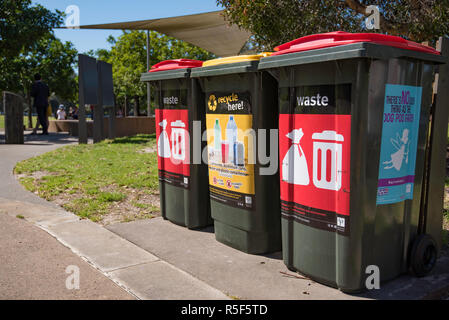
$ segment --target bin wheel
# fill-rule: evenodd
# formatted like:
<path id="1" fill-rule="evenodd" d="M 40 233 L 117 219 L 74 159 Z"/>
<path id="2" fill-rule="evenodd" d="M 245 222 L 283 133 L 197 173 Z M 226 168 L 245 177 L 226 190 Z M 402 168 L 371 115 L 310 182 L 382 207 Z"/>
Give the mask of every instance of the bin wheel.
<path id="1" fill-rule="evenodd" d="M 410 260 L 411 269 L 414 275 L 418 277 L 422 277 L 426 275 L 432 271 L 436 263 L 437 257 L 437 248 L 436 243 L 430 235 L 426 234 L 421 234 L 417 236 L 412 245 Z"/>

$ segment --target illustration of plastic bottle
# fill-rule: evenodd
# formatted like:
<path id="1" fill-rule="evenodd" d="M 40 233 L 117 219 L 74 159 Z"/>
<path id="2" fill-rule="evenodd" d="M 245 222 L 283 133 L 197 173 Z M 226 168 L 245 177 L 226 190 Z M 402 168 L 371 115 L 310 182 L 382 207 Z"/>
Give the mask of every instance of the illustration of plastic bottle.
<path id="1" fill-rule="evenodd" d="M 237 166 L 244 166 L 244 144 L 238 141 L 234 144 L 234 155 L 235 153 L 234 161 L 234 165 Z"/>
<path id="2" fill-rule="evenodd" d="M 230 114 L 230 117 L 226 127 L 226 138 L 229 144 L 229 163 L 233 163 L 235 156 L 234 150 L 235 150 L 234 146 L 237 142 L 237 126 L 234 120 L 234 116 Z"/>

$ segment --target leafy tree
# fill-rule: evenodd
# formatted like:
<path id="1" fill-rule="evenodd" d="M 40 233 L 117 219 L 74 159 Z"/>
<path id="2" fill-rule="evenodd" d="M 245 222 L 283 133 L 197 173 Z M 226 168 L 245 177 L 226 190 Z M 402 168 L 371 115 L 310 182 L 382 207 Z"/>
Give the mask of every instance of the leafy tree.
<path id="1" fill-rule="evenodd" d="M 52 12 L 38 4 L 32 4 L 31 0 L 0 0 L 0 91 L 5 90 L 18 91 L 23 84 L 21 70 L 26 68 L 27 63 L 23 60 L 31 51 L 35 49 L 38 42 L 49 35 L 54 27 L 59 26 L 62 22 L 62 13 L 58 11 Z"/>
<path id="2" fill-rule="evenodd" d="M 47 36 L 41 39 L 32 46 L 28 54 L 20 54 L 16 57 L 8 60 L 8 73 L 9 75 L 6 88 L 24 96 L 27 104 L 31 106 L 31 99 L 30 94 L 31 86 L 34 80 L 33 75 L 40 72 L 44 80 L 48 85 L 53 95 L 58 97 L 59 102 L 76 101 L 77 89 L 77 81 L 74 69 L 77 57 L 77 52 L 72 43 L 68 42 L 63 43 L 51 34 L 47 34 Z M 31 128 L 31 109 L 28 113 L 30 117 L 29 125 Z"/>
<path id="3" fill-rule="evenodd" d="M 76 92 L 77 92 L 74 68 L 77 57 L 77 52 L 72 43 L 68 41 L 64 43 L 49 33 L 46 37 L 35 43 L 28 54 L 21 54 L 14 58 L 8 60 L 8 68 L 13 74 L 14 83 L 8 83 L 8 89 L 26 95 L 29 91 L 34 80 L 33 75 L 36 73 L 40 73 L 43 79 L 49 86 L 51 91 L 63 100 L 72 100 L 76 99 Z"/>
<path id="4" fill-rule="evenodd" d="M 141 74 L 147 71 L 146 42 L 146 32 L 142 31 L 125 31 L 116 39 L 111 36 L 107 39 L 112 46 L 110 50 L 100 49 L 95 52 L 96 57 L 113 65 L 114 89 L 118 103 L 127 105 L 130 98 L 134 99 L 135 105 L 140 106 L 140 97 L 146 97 L 146 85 L 140 81 Z M 185 58 L 203 60 L 214 58 L 214 55 L 198 47 L 192 45 L 180 40 L 151 31 L 150 34 L 150 65 L 153 65 L 161 61 L 169 59 Z"/>
<path id="5" fill-rule="evenodd" d="M 26 99 L 27 104 L 31 105 L 30 90 L 34 73 L 40 73 L 48 84 L 52 93 L 62 100 L 74 100 L 77 94 L 76 77 L 73 68 L 78 54 L 70 42 L 62 42 L 54 37 L 52 29 L 62 24 L 64 14 L 57 10 L 53 12 L 38 4 L 33 3 L 29 0 L 0 0 L 0 91 L 7 90 L 22 94 Z M 30 117 L 32 110 L 28 107 Z"/>
<path id="6" fill-rule="evenodd" d="M 2 57 L 14 57 L 20 53 L 29 50 L 35 43 L 38 40 L 49 33 L 55 27 L 59 26 L 62 22 L 62 14 L 60 11 L 52 12 L 38 4 L 32 4 L 32 0 L 0 0 L 0 51 Z"/>
<path id="7" fill-rule="evenodd" d="M 378 5 L 380 13 L 380 32 L 401 36 L 419 42 L 426 41 L 435 42 L 439 36 L 449 34 L 449 0 L 325 0 L 222 0 L 217 0 L 217 4 L 221 5 L 225 8 L 224 17 L 230 22 L 254 34 L 254 42 L 260 45 L 259 49 L 269 50 L 278 45 L 306 35 L 332 31 L 365 32 L 369 31 L 364 28 L 364 21 L 367 15 L 366 10 L 367 5 Z"/>
<path id="8" fill-rule="evenodd" d="M 31 78 L 34 72 L 39 72 L 52 91 L 63 100 L 71 101 L 76 100 L 77 90 L 76 76 L 74 69 L 77 62 L 77 51 L 71 42 L 63 42 L 52 35 L 49 35 L 37 43 L 29 55 L 24 58 L 28 65 L 28 78 Z"/>

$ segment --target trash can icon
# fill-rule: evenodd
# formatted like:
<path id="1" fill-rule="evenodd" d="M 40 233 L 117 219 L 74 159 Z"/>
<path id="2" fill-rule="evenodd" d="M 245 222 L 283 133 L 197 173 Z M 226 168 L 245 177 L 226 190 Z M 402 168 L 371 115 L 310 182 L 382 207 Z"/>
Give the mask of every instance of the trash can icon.
<path id="1" fill-rule="evenodd" d="M 180 161 L 184 161 L 186 158 L 187 142 L 186 137 L 188 133 L 185 129 L 185 123 L 180 120 L 175 120 L 177 121 L 171 122 L 172 132 L 171 130 L 172 153 L 173 158 Z"/>
<path id="2" fill-rule="evenodd" d="M 334 131 L 324 131 L 320 133 L 315 133 L 312 135 L 313 143 L 313 183 L 318 188 L 338 191 L 341 187 L 342 183 L 342 143 L 344 140 L 344 136 Z"/>

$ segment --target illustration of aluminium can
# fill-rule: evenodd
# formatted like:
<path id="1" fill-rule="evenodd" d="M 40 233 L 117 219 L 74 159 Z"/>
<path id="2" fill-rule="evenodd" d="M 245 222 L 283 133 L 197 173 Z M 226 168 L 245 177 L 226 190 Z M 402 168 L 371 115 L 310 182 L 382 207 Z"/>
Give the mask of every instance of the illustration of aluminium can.
<path id="1" fill-rule="evenodd" d="M 160 193 L 161 213 L 162 217 L 174 223 L 193 229 L 207 226 L 213 223 L 210 214 L 207 165 L 200 161 L 194 164 L 193 157 L 193 121 L 203 124 L 201 131 L 205 130 L 205 116 L 202 95 L 196 80 L 189 77 L 191 69 L 202 66 L 202 61 L 182 59 L 163 61 L 154 65 L 149 72 L 142 74 L 141 81 L 148 82 L 152 85 L 156 103 L 155 116 L 158 162 L 159 188 Z M 202 148 L 207 147 L 203 141 Z"/>
<path id="2" fill-rule="evenodd" d="M 433 65 L 446 61 L 434 49 L 396 37 L 379 34 L 353 34 L 341 32 L 307 36 L 279 46 L 273 55 L 261 59 L 258 68 L 272 73 L 279 80 L 279 129 L 280 187 L 283 259 L 289 269 L 298 271 L 318 281 L 348 292 L 364 291 L 368 265 L 376 265 L 380 271 L 380 281 L 386 281 L 408 271 L 410 249 L 425 230 L 420 223 L 421 194 L 423 190 L 424 159 L 432 94 Z M 438 221 L 428 216 L 428 228 L 432 221 Z M 441 235 L 433 234 L 436 239 Z"/>
<path id="3" fill-rule="evenodd" d="M 221 58 L 204 62 L 203 67 L 192 69 L 191 77 L 198 79 L 204 92 L 208 146 L 209 189 L 211 201 L 211 215 L 214 221 L 216 240 L 245 252 L 259 254 L 281 250 L 279 199 L 279 187 L 279 179 L 277 165 L 277 153 L 273 165 L 276 169 L 270 174 L 264 175 L 260 174 L 260 169 L 270 164 L 261 164 L 255 152 L 255 145 L 263 143 L 269 148 L 270 130 L 277 129 L 278 118 L 277 105 L 277 82 L 269 73 L 257 71 L 258 60 L 265 54 Z M 265 141 L 258 141 L 261 128 L 266 130 Z"/>

